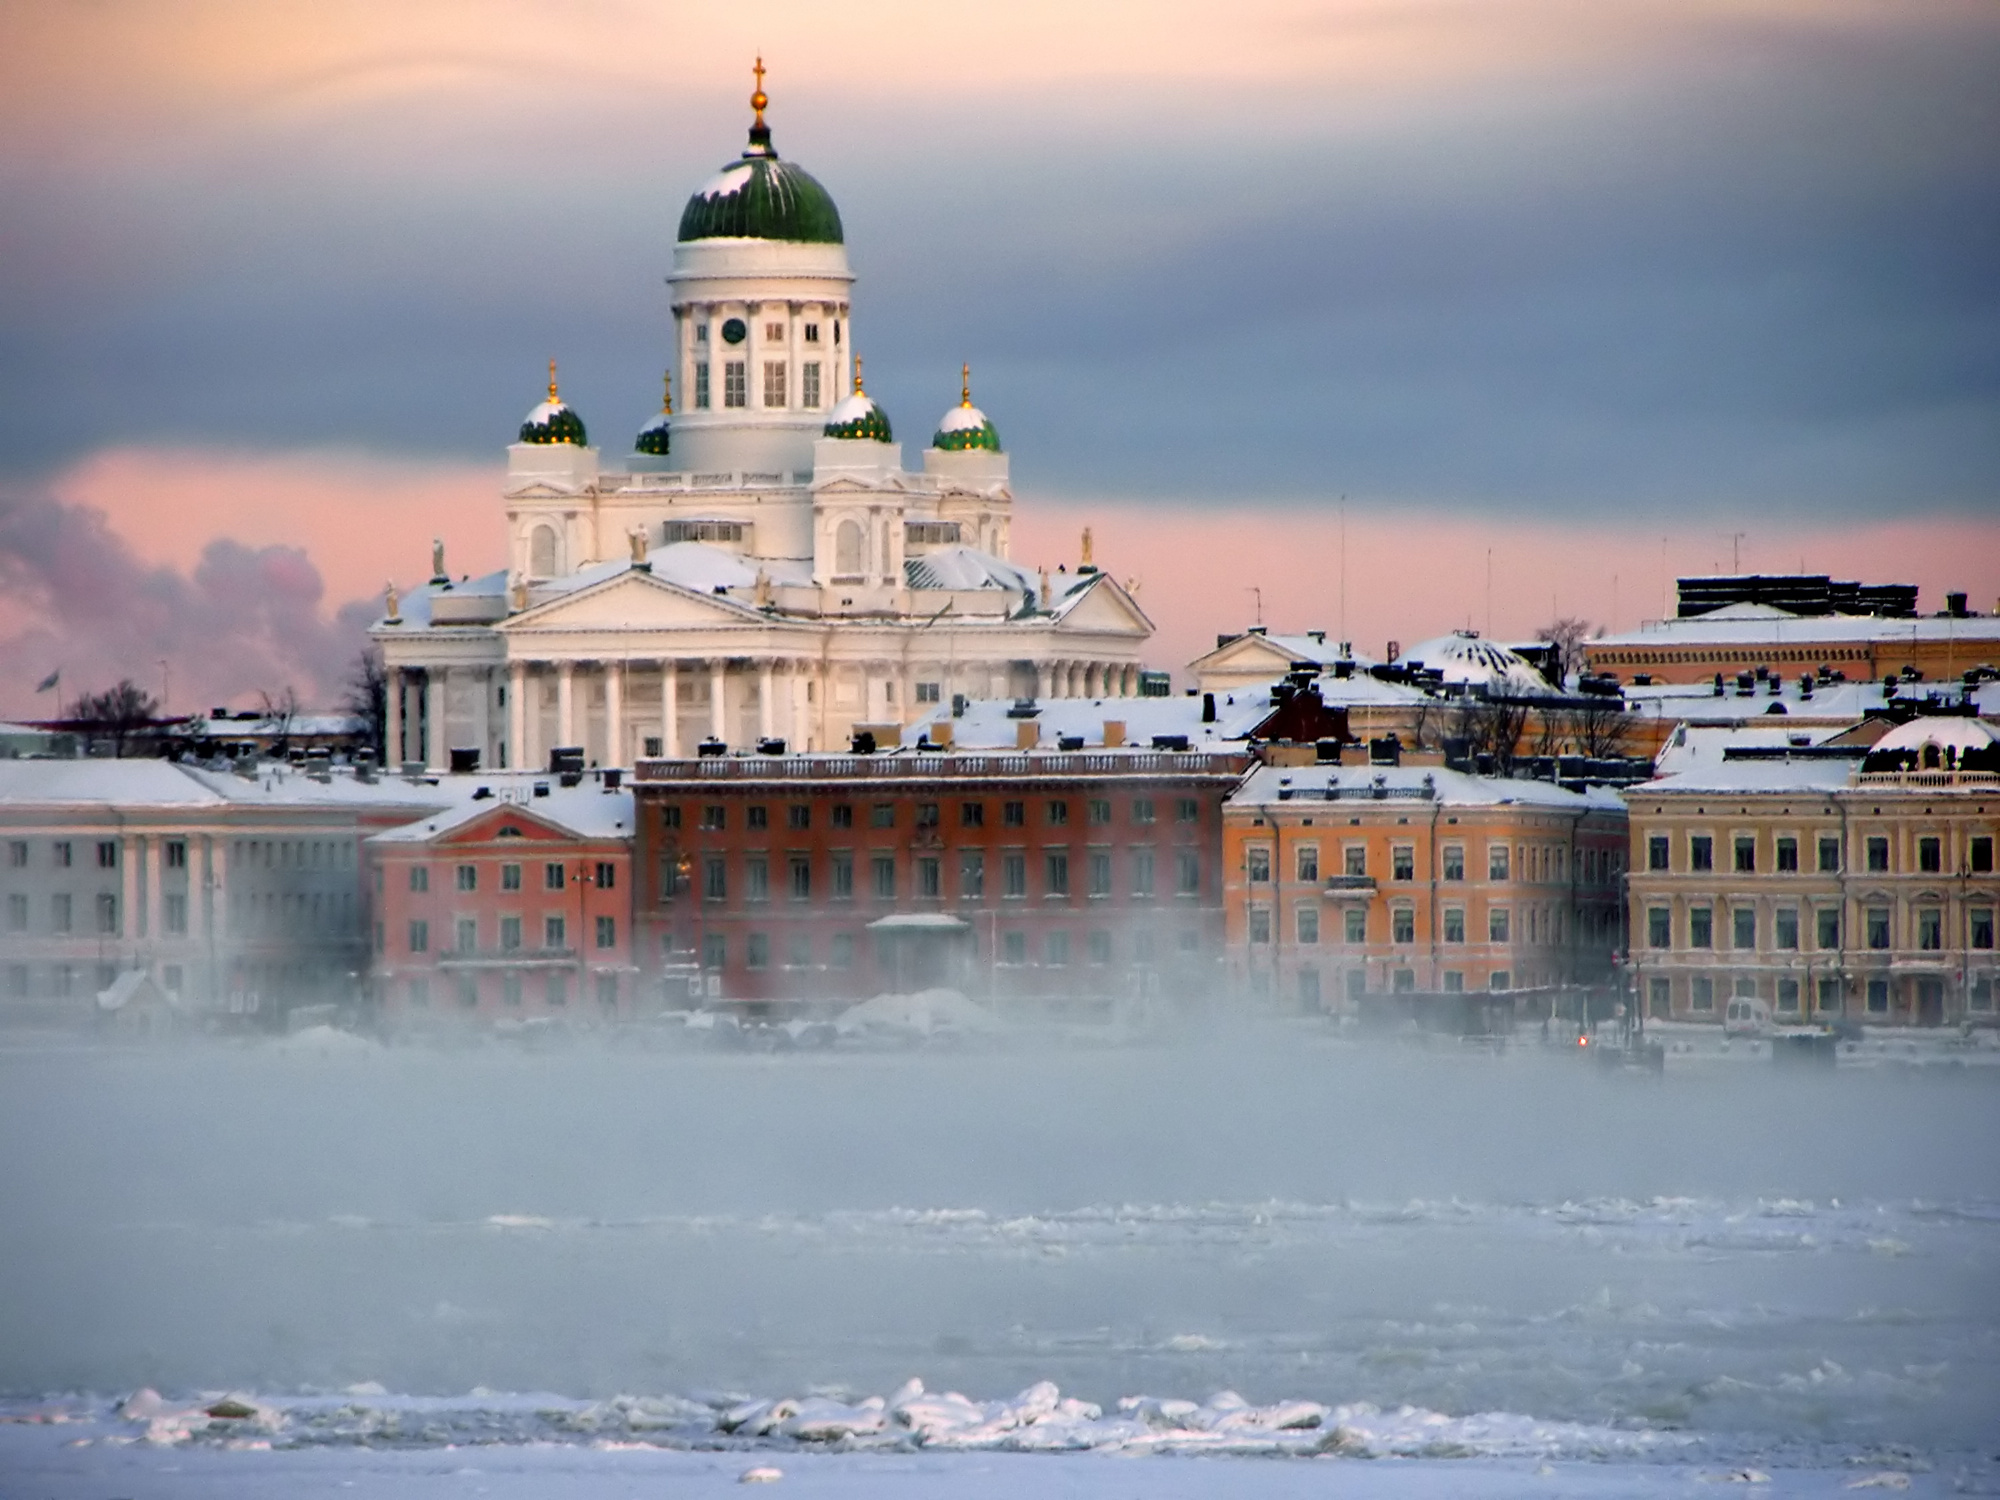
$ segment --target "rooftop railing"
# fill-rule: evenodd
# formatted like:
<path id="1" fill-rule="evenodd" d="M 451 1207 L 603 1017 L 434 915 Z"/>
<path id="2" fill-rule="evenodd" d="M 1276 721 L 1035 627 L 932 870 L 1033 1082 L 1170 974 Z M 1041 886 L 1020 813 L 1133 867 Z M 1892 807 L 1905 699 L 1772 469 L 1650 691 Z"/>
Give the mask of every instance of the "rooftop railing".
<path id="1" fill-rule="evenodd" d="M 641 759 L 636 767 L 635 783 L 746 781 L 904 781 L 1043 778 L 1048 779 L 1107 776 L 1235 777 L 1248 767 L 1249 757 L 1243 754 L 1137 750 L 977 753 L 954 752 L 874 755 L 721 756 L 692 759 Z"/>

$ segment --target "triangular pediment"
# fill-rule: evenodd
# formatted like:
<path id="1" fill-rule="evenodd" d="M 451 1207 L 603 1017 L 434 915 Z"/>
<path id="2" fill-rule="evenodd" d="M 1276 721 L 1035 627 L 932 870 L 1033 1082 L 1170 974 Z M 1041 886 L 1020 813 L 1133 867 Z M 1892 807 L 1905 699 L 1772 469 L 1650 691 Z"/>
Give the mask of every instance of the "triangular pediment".
<path id="1" fill-rule="evenodd" d="M 1156 628 L 1128 592 L 1107 574 L 1099 574 L 1074 601 L 1064 605 L 1057 627 L 1060 631 L 1107 632 L 1149 636 Z"/>
<path id="2" fill-rule="evenodd" d="M 562 499 L 569 500 L 577 498 L 581 491 L 575 487 L 558 486 L 545 482 L 539 481 L 511 489 L 505 493 L 508 500 Z"/>
<path id="3" fill-rule="evenodd" d="M 706 627 L 721 624 L 740 625 L 748 618 L 762 618 L 745 606 L 720 596 L 703 595 L 685 587 L 658 579 L 652 574 L 633 570 L 510 617 L 500 628 L 505 633 L 519 633 L 558 630 L 659 629 Z"/>
<path id="4" fill-rule="evenodd" d="M 1269 670 L 1273 676 L 1282 675 L 1293 664 L 1306 659 L 1258 634 L 1246 634 L 1198 658 L 1189 665 L 1189 670 L 1197 674 L 1207 672 Z"/>
<path id="5" fill-rule="evenodd" d="M 498 803 L 490 810 L 440 834 L 433 842 L 439 845 L 464 845 L 479 844 L 505 839 L 510 843 L 518 839 L 524 844 L 560 841 L 575 838 L 572 833 L 543 819 L 526 807 L 516 803 Z"/>

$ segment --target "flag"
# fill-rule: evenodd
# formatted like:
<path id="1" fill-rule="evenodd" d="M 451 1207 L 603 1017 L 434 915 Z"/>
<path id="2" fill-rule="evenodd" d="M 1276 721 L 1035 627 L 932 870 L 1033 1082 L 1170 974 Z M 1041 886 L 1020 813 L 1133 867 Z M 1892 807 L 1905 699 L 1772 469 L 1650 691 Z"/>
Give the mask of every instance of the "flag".
<path id="1" fill-rule="evenodd" d="M 35 690 L 38 693 L 49 691 L 59 685 L 60 675 L 59 667 L 38 684 Z"/>

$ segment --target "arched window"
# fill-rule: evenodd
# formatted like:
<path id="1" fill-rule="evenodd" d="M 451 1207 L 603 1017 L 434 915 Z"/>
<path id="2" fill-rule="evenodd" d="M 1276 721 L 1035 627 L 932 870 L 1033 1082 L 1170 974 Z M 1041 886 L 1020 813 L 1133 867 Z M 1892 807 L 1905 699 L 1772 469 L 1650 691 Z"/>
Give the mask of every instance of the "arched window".
<path id="1" fill-rule="evenodd" d="M 835 563 L 834 572 L 839 575 L 860 575 L 863 570 L 863 554 L 864 538 L 861 526 L 851 518 L 839 522 L 835 534 Z"/>
<path id="2" fill-rule="evenodd" d="M 530 575 L 537 578 L 553 578 L 558 573 L 558 537 L 554 528 L 546 524 L 539 524 L 532 530 L 530 542 Z"/>

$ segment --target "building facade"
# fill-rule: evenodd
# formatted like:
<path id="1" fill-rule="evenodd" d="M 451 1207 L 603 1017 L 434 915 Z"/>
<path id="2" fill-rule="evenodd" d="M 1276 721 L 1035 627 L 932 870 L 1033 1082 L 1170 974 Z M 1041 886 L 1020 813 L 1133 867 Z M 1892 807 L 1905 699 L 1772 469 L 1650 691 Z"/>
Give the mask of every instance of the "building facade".
<path id="1" fill-rule="evenodd" d="M 1617 794 L 1414 766 L 1273 766 L 1256 769 L 1225 804 L 1223 863 L 1227 939 L 1236 982 L 1254 1000 L 1308 1012 L 1352 1006 L 1371 993 L 1533 990 L 1604 980 L 1622 943 L 1621 883 L 1627 842 L 1625 810 Z"/>
<path id="2" fill-rule="evenodd" d="M 1796 615 L 1768 604 L 1731 604 L 1694 617 L 1645 622 L 1639 629 L 1609 634 L 1583 643 L 1591 671 L 1661 683 L 1694 683 L 1746 673 L 1770 673 L 1793 678 L 1825 669 L 1855 680 L 1910 675 L 1933 681 L 1952 681 L 1975 669 L 2000 667 L 2000 616 L 1967 614 L 1909 618 L 1881 616 Z"/>
<path id="3" fill-rule="evenodd" d="M 543 766 L 554 747 L 581 747 L 592 764 L 629 766 L 644 756 L 690 756 L 703 741 L 743 747 L 781 739 L 793 750 L 844 750 L 857 727 L 894 728 L 953 696 L 1133 696 L 1139 692 L 1141 651 L 1153 627 L 1130 593 L 1092 563 L 1086 536 L 1073 571 L 1031 572 L 1009 560 L 1013 500 L 1008 459 L 992 421 L 972 403 L 969 367 L 916 469 L 906 469 L 887 415 L 863 390 L 841 216 L 824 187 L 774 151 L 759 88 L 748 149 L 688 199 L 673 255 L 667 358 L 684 400 L 644 423 L 625 457 L 604 461 L 554 380 L 509 450 L 504 500 L 509 566 L 485 577 L 452 579 L 437 547 L 427 585 L 389 602 L 372 631 L 388 670 L 388 760 L 521 767 Z"/>
<path id="4" fill-rule="evenodd" d="M 1865 747 L 1767 751 L 1664 777 L 1631 790 L 1632 875 L 1629 894 L 1633 979 L 1651 1017 L 1721 1022 L 1732 999 L 1758 999 L 1780 1023 L 1852 1021 L 1873 1025 L 1991 1024 L 1995 1019 L 1995 922 L 2000 900 L 1994 848 L 2000 836 L 2000 769 L 1984 769 L 1997 736 L 1977 718 L 1914 719 Z"/>
<path id="5" fill-rule="evenodd" d="M 1122 995 L 1198 1001 L 1213 991 L 1222 942 L 1221 803 L 1249 763 L 1242 753 L 1104 748 L 834 756 L 755 756 L 641 763 L 637 773 L 637 924 L 643 962 L 674 970 L 698 963 L 723 1001 L 774 1010 L 945 982 L 999 1008 L 1099 1006 Z"/>
<path id="6" fill-rule="evenodd" d="M 462 803 L 436 816 L 373 836 L 365 847 L 375 911 L 371 932 L 373 992 L 385 1021 L 401 1030 L 461 1022 L 534 1019 L 606 1024 L 631 1017 L 639 991 L 632 959 L 632 793 L 593 782 L 567 788 L 521 782 L 503 786 L 499 796 Z"/>

